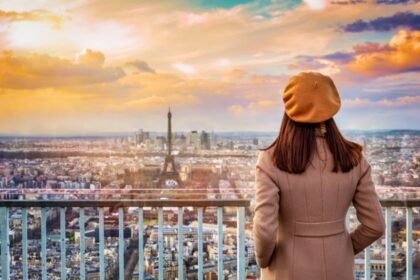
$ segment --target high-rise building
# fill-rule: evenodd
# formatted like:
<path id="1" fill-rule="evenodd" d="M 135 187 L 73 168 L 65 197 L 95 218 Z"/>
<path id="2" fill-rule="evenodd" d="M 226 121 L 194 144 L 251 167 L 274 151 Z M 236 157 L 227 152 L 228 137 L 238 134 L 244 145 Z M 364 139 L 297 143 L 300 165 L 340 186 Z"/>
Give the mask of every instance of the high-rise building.
<path id="1" fill-rule="evenodd" d="M 138 129 L 140 130 L 136 133 L 135 138 L 135 143 L 138 145 L 142 143 L 147 139 L 149 139 L 149 132 L 146 132 L 142 129 Z"/>
<path id="2" fill-rule="evenodd" d="M 188 146 L 192 146 L 194 149 L 199 150 L 201 145 L 200 140 L 200 138 L 198 132 L 196 130 L 192 130 L 194 131 L 189 132 L 187 136 L 187 144 Z"/>
<path id="3" fill-rule="evenodd" d="M 214 131 L 213 129 L 210 135 L 210 147 L 213 147 L 217 145 L 217 141 L 216 136 Z"/>
<path id="4" fill-rule="evenodd" d="M 211 147 L 211 143 L 210 134 L 207 132 L 204 131 L 204 129 L 201 133 L 200 138 L 201 144 L 201 148 L 204 149 L 209 150 Z"/>

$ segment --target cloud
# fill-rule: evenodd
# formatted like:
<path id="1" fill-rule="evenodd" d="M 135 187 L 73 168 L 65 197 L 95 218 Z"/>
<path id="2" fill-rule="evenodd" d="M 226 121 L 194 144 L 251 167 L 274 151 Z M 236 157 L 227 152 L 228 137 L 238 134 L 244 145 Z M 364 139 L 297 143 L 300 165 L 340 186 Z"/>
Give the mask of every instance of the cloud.
<path id="1" fill-rule="evenodd" d="M 255 74 L 248 77 L 250 78 L 250 82 L 254 85 L 261 85 L 280 84 L 286 82 L 289 77 L 286 75 L 255 75 Z"/>
<path id="2" fill-rule="evenodd" d="M 376 0 L 376 3 L 380 4 L 391 5 L 406 4 L 411 3 L 415 3 L 419 0 Z"/>
<path id="3" fill-rule="evenodd" d="M 328 4 L 328 0 L 303 0 L 306 5 L 308 5 L 308 7 L 314 10 L 322 10 L 326 8 Z"/>
<path id="4" fill-rule="evenodd" d="M 386 48 L 380 48 L 376 50 L 372 50 L 368 52 L 356 54 L 348 66 L 351 71 L 370 76 L 377 76 L 400 73 L 405 72 L 420 71 L 420 31 L 399 30 L 391 39 Z"/>
<path id="5" fill-rule="evenodd" d="M 322 57 L 314 56 L 299 56 L 295 57 L 295 63 L 293 64 L 289 64 L 288 67 L 289 70 L 297 70 L 299 69 L 304 70 L 319 69 L 325 66 L 325 63 L 322 62 Z"/>
<path id="6" fill-rule="evenodd" d="M 388 45 L 390 44 L 383 44 L 372 42 L 368 42 L 361 44 L 357 44 L 352 47 L 354 51 L 354 54 L 359 54 L 372 53 L 379 52 L 390 51 L 393 49 Z M 350 56 L 351 58 L 352 54 L 350 54 Z M 349 56 L 349 53 L 347 53 L 348 54 Z"/>
<path id="7" fill-rule="evenodd" d="M 377 4 L 392 5 L 407 4 L 412 3 L 416 3 L 417 0 L 375 0 L 377 1 L 373 1 Z M 365 3 L 368 1 L 366 0 L 335 0 L 337 1 L 333 1 L 329 2 L 332 4 L 343 5 L 352 5 Z"/>
<path id="8" fill-rule="evenodd" d="M 10 51 L 5 51 L 0 54 L 0 88 L 13 88 L 17 89 L 32 88 L 65 87 L 109 82 L 114 81 L 124 76 L 123 72 L 120 68 L 112 67 L 101 67 L 104 60 L 103 54 L 89 50 L 84 54 L 79 57 L 79 62 L 75 62 L 70 60 L 37 53 L 19 56 Z"/>
<path id="9" fill-rule="evenodd" d="M 339 62 L 344 63 L 349 62 L 352 58 L 352 53 L 344 52 L 336 52 L 334 53 L 325 55 L 320 57 L 322 59 L 324 59 Z"/>
<path id="10" fill-rule="evenodd" d="M 99 52 L 92 51 L 91 49 L 86 49 L 78 58 L 78 62 L 82 64 L 92 65 L 101 66 L 103 65 L 105 61 L 105 57 L 103 53 Z"/>
<path id="11" fill-rule="evenodd" d="M 154 110 L 157 108 L 163 108 L 169 105 L 177 104 L 178 107 L 185 107 L 192 106 L 200 102 L 199 101 L 198 97 L 191 94 L 169 94 L 165 96 L 152 95 L 150 96 L 129 101 L 120 105 L 120 109 L 123 111 L 126 110 Z"/>
<path id="12" fill-rule="evenodd" d="M 400 73 L 392 75 L 385 76 L 379 77 L 367 83 L 363 83 L 363 91 L 370 95 L 387 95 L 391 94 L 408 95 L 418 94 L 420 87 L 420 81 L 418 78 L 418 73 L 414 72 L 408 72 L 404 73 Z"/>
<path id="13" fill-rule="evenodd" d="M 273 100 L 261 100 L 256 102 L 251 102 L 248 106 L 249 109 L 264 109 L 262 110 L 274 108 L 279 105 Z"/>
<path id="14" fill-rule="evenodd" d="M 330 4 L 341 5 L 352 5 L 356 4 L 365 3 L 365 0 L 338 0 L 334 1 L 330 1 Z"/>
<path id="15" fill-rule="evenodd" d="M 365 21 L 360 19 L 352 23 L 345 25 L 342 29 L 347 32 L 379 31 L 382 32 L 392 30 L 398 28 L 404 28 L 412 30 L 420 30 L 420 15 L 409 12 L 399 12 L 391 16 L 385 17 L 380 17 L 369 21 Z"/>
<path id="16" fill-rule="evenodd" d="M 232 105 L 228 107 L 228 111 L 232 114 L 237 117 L 239 117 L 244 113 L 245 109 L 242 105 Z"/>
<path id="17" fill-rule="evenodd" d="M 276 108 L 280 108 L 279 104 L 275 100 L 269 99 L 264 99 L 266 100 L 262 100 L 254 101 L 250 102 L 246 105 L 237 104 L 231 105 L 227 108 L 227 111 L 236 117 L 240 117 L 244 115 L 251 116 L 249 115 L 255 116 L 261 113 L 267 113 L 267 110 L 275 109 Z"/>
<path id="18" fill-rule="evenodd" d="M 136 68 L 134 69 L 141 72 L 146 72 L 155 73 L 156 71 L 148 65 L 145 61 L 139 60 L 136 60 L 125 63 L 127 64 L 125 65 L 127 66 Z"/>
<path id="19" fill-rule="evenodd" d="M 174 108 L 175 124 L 184 129 L 212 127 L 216 130 L 239 129 L 277 130 L 281 111 L 281 93 L 289 76 L 302 68 L 333 75 L 343 99 L 354 100 L 358 97 L 374 109 L 382 127 L 404 125 L 416 127 L 420 124 L 404 119 L 406 108 L 412 106 L 384 107 L 390 102 L 409 104 L 414 101 L 408 98 L 397 101 L 397 97 L 418 95 L 418 78 L 415 74 L 417 53 L 413 39 L 400 39 L 386 43 L 392 32 L 343 32 L 340 28 L 359 19 L 379 29 L 372 21 L 381 17 L 392 18 L 398 12 L 419 14 L 419 4 L 412 1 L 401 4 L 389 5 L 370 1 L 349 5 L 330 5 L 321 12 L 311 9 L 301 1 L 271 1 L 237 5 L 232 8 L 215 7 L 211 9 L 192 7 L 188 1 L 106 1 L 100 4 L 92 1 L 59 1 L 53 3 L 42 1 L 10 1 L 0 4 L 0 9 L 21 12 L 42 8 L 63 17 L 59 31 L 45 19 L 40 21 L 1 19 L 0 23 L 0 48 L 14 50 L 9 60 L 0 55 L 0 132 L 29 130 L 47 132 L 51 129 L 106 131 L 129 131 L 141 127 L 152 130 L 165 128 L 165 113 L 169 102 Z M 349 107 L 348 119 L 354 120 L 354 111 L 361 113 L 359 125 L 366 123 L 365 119 L 371 110 L 359 111 L 357 106 Z M 76 58 L 74 54 L 86 50 Z M 389 122 L 399 117 L 401 121 Z"/>
<path id="20" fill-rule="evenodd" d="M 297 56 L 295 63 L 288 65 L 288 69 L 291 70 L 318 71 L 326 75 L 333 75 L 341 71 L 337 64 L 335 60 L 340 61 L 336 58 L 337 54 L 332 54 L 333 59 L 326 59 L 322 56 L 318 57 L 310 56 Z"/>
<path id="21" fill-rule="evenodd" d="M 183 63 L 175 63 L 171 65 L 179 71 L 185 74 L 193 74 L 197 73 L 197 71 L 195 67 L 189 64 Z"/>
<path id="22" fill-rule="evenodd" d="M 62 21 L 61 17 L 53 14 L 46 10 L 35 10 L 26 12 L 22 12 L 8 11 L 0 10 L 0 23 L 2 20 L 11 22 L 22 21 L 44 21 L 52 23 L 56 28 L 60 27 Z"/>
<path id="23" fill-rule="evenodd" d="M 352 47 L 353 51 L 345 52 L 338 52 L 317 56 L 297 56 L 294 63 L 287 66 L 291 70 L 314 70 L 328 72 L 331 74 L 341 73 L 349 78 L 354 74 L 366 76 L 364 78 L 381 76 L 407 72 L 415 72 L 420 71 L 420 47 L 418 42 L 420 41 L 420 31 L 400 30 L 392 37 L 388 43 L 382 44 L 372 42 L 368 42 L 361 44 L 357 44 Z"/>
<path id="24" fill-rule="evenodd" d="M 398 107 L 418 107 L 420 104 L 420 96 L 403 96 L 392 99 L 387 99 L 373 100 L 366 98 L 343 99 L 343 107 L 352 107 L 363 108 L 370 107 L 368 108 L 377 107 L 383 108 Z"/>

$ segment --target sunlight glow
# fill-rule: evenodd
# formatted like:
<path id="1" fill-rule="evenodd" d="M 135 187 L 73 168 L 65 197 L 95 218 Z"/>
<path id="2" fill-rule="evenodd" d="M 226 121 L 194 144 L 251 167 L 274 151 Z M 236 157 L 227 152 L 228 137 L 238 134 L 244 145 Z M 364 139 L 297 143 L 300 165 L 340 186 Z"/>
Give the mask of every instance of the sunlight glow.
<path id="1" fill-rule="evenodd" d="M 304 1 L 309 7 L 310 8 L 314 10 L 320 10 L 324 9 L 327 5 L 328 4 L 328 0 L 304 0 Z"/>
<path id="2" fill-rule="evenodd" d="M 192 66 L 188 64 L 182 63 L 176 63 L 172 65 L 173 67 L 181 72 L 185 73 L 186 74 L 195 74 L 197 72 L 195 68 Z"/>
<path id="3" fill-rule="evenodd" d="M 18 48 L 28 48 L 39 47 L 47 44 L 52 43 L 56 40 L 56 30 L 51 29 L 50 25 L 42 22 L 35 22 L 24 21 L 20 22 L 17 22 L 11 25 L 10 29 L 6 36 L 6 40 L 10 46 Z"/>

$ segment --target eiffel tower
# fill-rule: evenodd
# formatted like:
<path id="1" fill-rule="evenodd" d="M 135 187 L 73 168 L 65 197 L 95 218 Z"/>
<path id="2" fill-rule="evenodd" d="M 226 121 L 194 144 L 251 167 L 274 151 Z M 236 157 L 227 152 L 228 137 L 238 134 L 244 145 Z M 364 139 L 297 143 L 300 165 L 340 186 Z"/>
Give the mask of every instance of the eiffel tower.
<path id="1" fill-rule="evenodd" d="M 174 157 L 172 154 L 172 134 L 171 121 L 172 115 L 169 107 L 167 116 L 168 118 L 167 142 L 167 156 L 166 154 L 164 165 L 159 176 L 158 185 L 158 187 L 165 187 L 167 181 L 174 181 L 176 182 L 178 187 L 182 186 L 182 182 L 180 178 L 179 174 L 176 168 Z"/>

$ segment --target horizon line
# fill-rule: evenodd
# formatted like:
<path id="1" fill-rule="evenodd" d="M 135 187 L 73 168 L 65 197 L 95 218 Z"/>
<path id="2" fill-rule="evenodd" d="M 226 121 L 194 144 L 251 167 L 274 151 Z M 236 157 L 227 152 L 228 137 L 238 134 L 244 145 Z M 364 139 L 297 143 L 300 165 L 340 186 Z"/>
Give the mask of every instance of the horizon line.
<path id="1" fill-rule="evenodd" d="M 43 138 L 52 138 L 56 137 L 60 138 L 81 137 L 114 137 L 129 136 L 134 134 L 138 132 L 139 131 L 123 132 L 102 132 L 80 133 L 81 134 L 74 133 L 42 134 L 30 134 L 8 133 L 0 133 L 0 138 L 5 137 L 15 137 L 28 138 L 32 137 Z M 172 134 L 187 133 L 194 131 L 200 132 L 205 131 L 210 133 L 219 134 L 244 134 L 248 133 L 257 134 L 278 133 L 278 131 L 267 131 L 245 130 L 226 130 L 218 131 L 198 130 L 192 129 L 194 130 L 182 131 L 173 131 Z M 420 132 L 420 129 L 408 128 L 404 129 L 398 128 L 383 129 L 380 128 L 376 129 L 341 129 L 341 131 L 356 132 L 394 132 L 401 131 Z M 150 131 L 144 130 L 144 132 L 155 134 L 166 134 L 166 131 Z"/>

